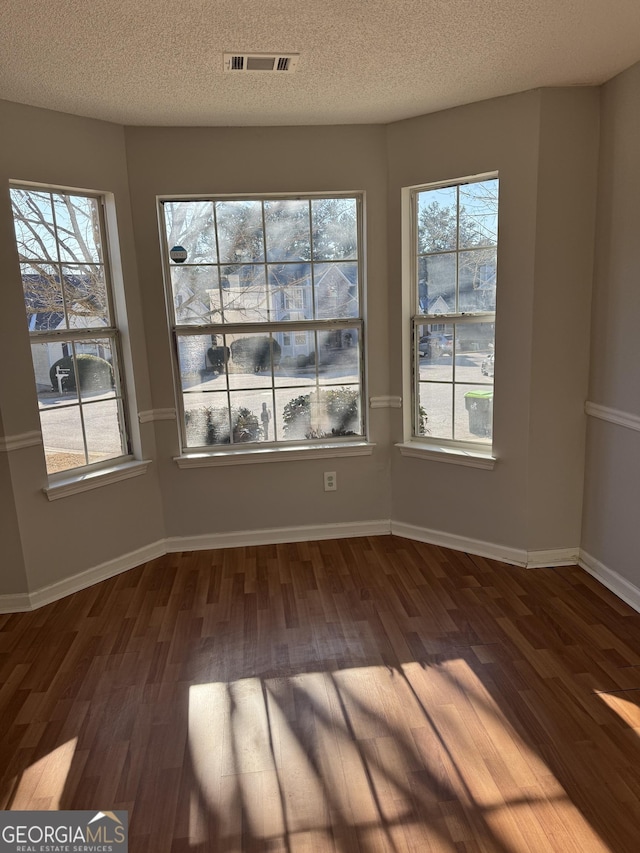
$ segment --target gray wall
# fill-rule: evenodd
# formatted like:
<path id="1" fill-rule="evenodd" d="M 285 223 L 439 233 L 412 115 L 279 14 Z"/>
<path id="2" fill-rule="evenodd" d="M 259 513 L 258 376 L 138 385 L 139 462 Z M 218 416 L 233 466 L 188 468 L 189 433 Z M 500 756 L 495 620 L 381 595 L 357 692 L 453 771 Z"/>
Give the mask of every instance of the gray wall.
<path id="1" fill-rule="evenodd" d="M 133 431 L 142 456 L 154 455 L 152 424 L 137 430 L 137 411 L 151 409 L 135 251 L 132 234 L 123 128 L 114 125 L 0 101 L 0 125 L 6 129 L 0 147 L 0 261 L 3 284 L 3 310 L 0 314 L 0 364 L 11 367 L 0 371 L 0 402 L 5 436 L 14 436 L 40 429 L 19 267 L 16 254 L 8 186 L 9 179 L 113 192 L 118 220 L 122 266 L 125 281 L 129 333 L 125 335 L 126 361 L 135 368 L 135 383 L 129 375 L 129 389 L 134 396 Z M 42 445 L 10 451 L 11 478 L 0 479 L 0 507 L 13 502 L 18 521 L 28 590 L 36 590 L 156 541 L 164 535 L 157 477 L 153 469 L 146 475 L 49 503 L 42 490 L 47 481 Z M 3 556 L 0 593 L 27 592 L 11 580 Z"/>
<path id="2" fill-rule="evenodd" d="M 497 358 L 494 415 L 494 447 L 499 460 L 492 472 L 455 466 L 436 461 L 395 457 L 393 468 L 394 519 L 414 525 L 524 550 L 577 549 L 580 542 L 580 515 L 585 428 L 584 403 L 587 388 L 592 254 L 597 168 L 598 101 L 595 89 L 537 91 L 473 105 L 392 125 L 389 129 L 389 301 L 392 353 L 402 348 L 400 193 L 403 186 L 498 171 L 500 178 L 500 204 L 496 346 Z M 409 358 L 405 351 L 403 361 L 393 360 L 392 393 L 408 394 Z M 402 440 L 401 416 L 396 417 L 395 438 Z"/>
<path id="3" fill-rule="evenodd" d="M 154 461 L 147 475 L 49 503 L 42 492 L 47 479 L 41 446 L 0 453 L 0 505 L 4 554 L 0 594 L 32 591 L 169 537 L 385 519 L 523 550 L 574 549 L 580 544 L 586 422 L 583 409 L 587 394 L 600 89 L 538 90 L 389 125 L 285 128 L 125 128 L 0 101 L 0 121 L 13 131 L 0 142 L 0 257 L 3 273 L 3 311 L 0 317 L 0 355 L 13 369 L 0 371 L 0 437 L 26 434 L 39 428 L 7 186 L 9 178 L 115 193 L 129 321 L 125 335 L 136 411 L 174 408 L 170 339 L 167 331 L 156 210 L 157 194 L 366 191 L 368 396 L 407 395 L 410 363 L 401 331 L 406 308 L 402 288 L 401 189 L 409 185 L 499 171 L 501 186 L 495 437 L 498 462 L 492 472 L 402 457 L 393 445 L 404 437 L 400 410 L 374 409 L 368 412 L 373 455 L 354 458 L 276 462 L 180 470 L 172 458 L 180 451 L 176 421 L 156 420 L 134 430 L 140 454 Z M 640 79 L 637 67 L 604 88 L 591 393 L 592 400 L 640 415 L 637 382 L 630 381 L 640 345 L 632 322 L 638 314 L 638 290 L 631 285 L 638 242 L 632 225 L 640 180 L 640 166 L 633 160 L 640 130 L 636 108 Z M 623 447 L 614 426 L 592 423 L 587 454 L 584 541 L 592 554 L 633 578 L 630 503 L 638 498 L 637 433 L 625 432 Z M 322 471 L 338 471 L 338 492 L 323 492 Z"/>
<path id="4" fill-rule="evenodd" d="M 640 196 L 640 65 L 636 65 L 601 87 L 600 181 L 599 185 L 593 308 L 591 336 L 592 352 L 589 398 L 591 402 L 635 417 L 640 427 L 640 410 L 640 288 L 637 281 L 640 264 L 639 200 Z M 638 558 L 638 522 L 640 518 L 640 432 L 599 419 L 590 418 L 585 468 L 585 487 L 583 529 L 583 547 L 588 555 L 640 588 L 640 562 Z"/>
<path id="5" fill-rule="evenodd" d="M 366 192 L 367 291 L 366 334 L 369 343 L 368 396 L 387 395 L 389 383 L 386 230 L 386 152 L 383 126 L 271 128 L 127 128 L 126 135 L 135 236 L 148 332 L 148 349 L 155 408 L 174 407 L 169 338 L 167 334 L 155 196 L 172 193 L 251 193 L 362 190 Z M 172 459 L 179 451 L 177 424 L 169 421 L 157 422 L 158 447 L 167 536 L 175 536 L 382 519 L 390 518 L 388 411 L 377 409 L 371 411 L 370 436 L 376 447 L 372 457 L 265 463 L 180 471 Z M 328 494 L 323 491 L 323 470 L 336 470 L 339 490 Z"/>

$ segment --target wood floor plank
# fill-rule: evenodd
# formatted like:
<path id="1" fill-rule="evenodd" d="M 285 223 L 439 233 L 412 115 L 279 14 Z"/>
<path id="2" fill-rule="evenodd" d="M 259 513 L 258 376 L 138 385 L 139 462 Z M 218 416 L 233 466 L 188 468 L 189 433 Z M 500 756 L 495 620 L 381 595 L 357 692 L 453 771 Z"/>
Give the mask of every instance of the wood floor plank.
<path id="1" fill-rule="evenodd" d="M 577 567 L 528 571 L 487 559 L 390 536 L 383 536 L 169 554 L 32 613 L 0 616 L 0 809 L 125 809 L 129 812 L 131 853 L 253 853 L 259 851 L 470 853 L 636 853 L 640 828 L 640 617 Z"/>

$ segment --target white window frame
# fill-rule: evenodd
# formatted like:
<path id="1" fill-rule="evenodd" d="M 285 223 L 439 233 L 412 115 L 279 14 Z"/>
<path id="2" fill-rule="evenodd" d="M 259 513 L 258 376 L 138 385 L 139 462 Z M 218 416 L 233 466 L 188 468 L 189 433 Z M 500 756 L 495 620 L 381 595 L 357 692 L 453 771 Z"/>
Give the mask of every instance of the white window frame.
<path id="1" fill-rule="evenodd" d="M 169 327 L 172 337 L 172 362 L 181 451 L 181 455 L 175 459 L 180 468 L 195 467 L 212 464 L 233 464 L 246 461 L 267 461 L 276 452 L 283 459 L 356 455 L 369 455 L 374 448 L 368 439 L 368 422 L 366 400 L 365 343 L 365 246 L 364 235 L 365 193 L 361 191 L 339 192 L 260 194 L 210 194 L 164 195 L 157 197 L 158 217 L 165 286 L 166 307 Z M 232 323 L 217 323 L 181 325 L 177 324 L 171 279 L 170 247 L 167 242 L 163 204 L 182 201 L 210 201 L 214 202 L 292 200 L 337 199 L 352 199 L 356 201 L 358 251 L 357 256 L 359 313 L 357 317 L 325 320 L 321 319 Z M 295 346 L 296 336 L 303 334 L 307 337 L 322 332 L 349 330 L 357 328 L 360 344 L 360 356 L 358 368 L 358 385 L 360 396 L 360 433 L 353 436 L 324 436 L 320 438 L 269 441 L 191 446 L 187 443 L 184 406 L 180 372 L 178 339 L 182 336 L 197 335 L 225 335 L 260 333 L 290 335 L 290 345 Z M 327 260 L 310 261 L 309 264 L 332 263 Z M 218 260 L 217 267 L 228 265 Z M 265 256 L 263 263 L 266 267 L 269 263 Z"/>
<path id="2" fill-rule="evenodd" d="M 402 455 L 423 458 L 482 468 L 492 468 L 496 460 L 494 454 L 495 437 L 492 430 L 491 442 L 471 441 L 420 434 L 419 371 L 419 342 L 418 327 L 426 325 L 451 325 L 455 328 L 469 324 L 488 322 L 493 324 L 495 333 L 496 311 L 453 312 L 428 314 L 419 312 L 418 289 L 418 243 L 417 198 L 419 193 L 430 190 L 448 188 L 458 188 L 468 184 L 500 179 L 497 171 L 467 177 L 406 187 L 402 191 L 403 308 L 402 313 L 405 334 L 403 342 L 403 358 L 405 367 L 403 371 L 404 409 L 404 441 L 397 445 Z M 457 258 L 461 249 L 457 243 L 451 254 L 456 256 L 456 271 L 458 268 Z M 493 386 L 493 383 L 477 382 L 478 385 Z M 451 384 L 454 390 L 456 385 L 455 372 Z"/>
<path id="3" fill-rule="evenodd" d="M 44 490 L 50 500 L 94 488 L 107 483 L 129 478 L 145 472 L 150 462 L 135 461 L 131 448 L 132 444 L 129 411 L 129 402 L 125 377 L 120 316 L 122 299 L 114 292 L 114 272 L 112 262 L 113 245 L 111 232 L 116 228 L 107 221 L 115 218 L 115 214 L 108 210 L 107 194 L 88 190 L 14 180 L 9 180 L 9 189 L 13 190 L 92 199 L 97 202 L 103 265 L 110 324 L 68 329 L 40 330 L 28 329 L 30 345 L 70 342 L 74 351 L 85 342 L 100 338 L 109 340 L 113 361 L 112 366 L 115 382 L 115 396 L 110 398 L 117 402 L 118 424 L 122 453 L 110 458 L 47 473 L 48 486 Z M 19 262 L 27 264 L 41 262 L 58 268 L 61 280 L 61 266 L 71 263 L 60 257 L 59 242 L 56 237 L 56 260 L 21 257 L 16 239 Z M 89 455 L 83 409 L 92 404 L 82 400 L 81 395 L 64 408 L 79 408 L 85 461 Z M 75 387 L 80 388 L 76 365 Z M 46 448 L 43 437 L 43 453 L 46 459 Z"/>

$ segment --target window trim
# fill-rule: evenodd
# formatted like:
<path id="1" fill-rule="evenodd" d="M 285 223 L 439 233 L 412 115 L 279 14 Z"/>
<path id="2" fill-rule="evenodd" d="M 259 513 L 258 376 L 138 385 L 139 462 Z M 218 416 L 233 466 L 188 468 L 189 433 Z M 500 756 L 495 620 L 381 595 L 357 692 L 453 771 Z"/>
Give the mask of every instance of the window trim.
<path id="1" fill-rule="evenodd" d="M 417 434 L 419 412 L 418 381 L 418 343 L 415 330 L 418 325 L 430 324 L 437 317 L 437 322 L 454 325 L 490 322 L 496 323 L 497 311 L 463 312 L 426 315 L 417 313 L 418 254 L 417 249 L 417 196 L 421 191 L 457 187 L 492 180 L 499 180 L 499 174 L 496 170 L 460 178 L 417 184 L 401 188 L 401 229 L 402 273 L 402 342 L 403 376 L 403 441 L 396 444 L 402 455 L 450 462 L 471 467 L 492 468 L 496 461 L 494 435 L 489 443 L 435 437 Z M 460 248 L 450 251 L 457 258 Z"/>
<path id="2" fill-rule="evenodd" d="M 132 402 L 128 388 L 123 341 L 123 327 L 127 326 L 122 320 L 124 297 L 116 292 L 116 287 L 122 288 L 122 275 L 119 250 L 114 195 L 110 192 L 14 179 L 8 179 L 9 190 L 24 190 L 28 192 L 56 194 L 96 200 L 101 234 L 101 261 L 104 268 L 105 285 L 110 322 L 110 326 L 39 331 L 26 328 L 29 339 L 29 348 L 36 343 L 46 344 L 60 340 L 69 341 L 73 343 L 103 337 L 109 338 L 115 356 L 118 393 L 115 398 L 118 410 L 118 425 L 123 453 L 118 456 L 53 472 L 47 471 L 48 487 L 44 488 L 45 493 L 59 483 L 81 482 L 94 475 L 104 478 L 104 470 L 128 469 L 136 459 L 133 452 L 134 438 L 130 413 Z M 14 234 L 14 242 L 22 282 L 21 264 L 30 262 L 20 260 L 18 244 Z M 41 428 L 41 444 L 46 469 L 46 449 Z M 83 446 L 86 454 L 86 438 L 84 424 L 82 419 Z M 65 262 L 59 257 L 50 263 L 63 267 Z M 83 404 L 79 397 L 77 406 L 82 410 Z M 39 422 L 41 411 L 38 402 L 37 406 Z M 62 289 L 63 304 L 67 304 Z M 12 208 L 12 224 L 15 222 Z M 56 221 L 53 208 L 54 226 Z"/>
<path id="3" fill-rule="evenodd" d="M 369 416 L 367 402 L 366 313 L 365 285 L 366 275 L 366 191 L 324 191 L 284 193 L 221 193 L 163 194 L 156 196 L 156 200 L 165 296 L 165 307 L 171 344 L 171 359 L 180 446 L 180 455 L 174 458 L 179 467 L 198 467 L 205 462 L 195 462 L 210 457 L 213 464 L 235 464 L 243 457 L 248 461 L 264 461 L 276 452 L 295 450 L 313 459 L 319 452 L 321 458 L 327 455 L 326 448 L 374 448 L 369 439 Z M 183 201 L 289 201 L 287 200 L 340 199 L 352 199 L 356 202 L 358 251 L 356 261 L 358 272 L 358 296 L 359 314 L 353 318 L 253 322 L 247 323 L 177 324 L 170 271 L 172 267 L 164 217 L 164 203 Z M 358 386 L 360 394 L 360 419 L 362 434 L 355 436 L 338 436 L 330 438 L 208 445 L 192 447 L 187 444 L 185 416 L 178 351 L 178 336 L 211 334 L 222 335 L 261 333 L 267 335 L 278 332 L 291 334 L 293 342 L 296 333 L 358 328 L 360 344 L 358 371 Z M 309 259 L 308 264 L 328 263 Z M 293 458 L 290 451 L 279 458 Z M 221 457 L 229 457 L 230 463 L 221 462 Z M 272 365 L 272 385 L 270 391 L 275 389 Z M 265 255 L 264 260 L 256 263 L 269 264 Z M 349 452 L 340 455 L 355 455 Z M 264 207 L 262 215 L 264 229 Z"/>

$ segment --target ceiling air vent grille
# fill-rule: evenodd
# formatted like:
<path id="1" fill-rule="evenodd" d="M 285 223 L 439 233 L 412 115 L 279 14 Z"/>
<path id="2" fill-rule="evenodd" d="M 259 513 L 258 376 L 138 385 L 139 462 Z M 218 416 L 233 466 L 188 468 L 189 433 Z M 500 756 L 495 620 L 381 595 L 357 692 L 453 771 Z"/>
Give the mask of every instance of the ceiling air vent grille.
<path id="1" fill-rule="evenodd" d="M 290 73 L 296 70 L 299 57 L 299 54 L 234 53 L 224 53 L 224 70 L 231 72 L 269 72 Z"/>

